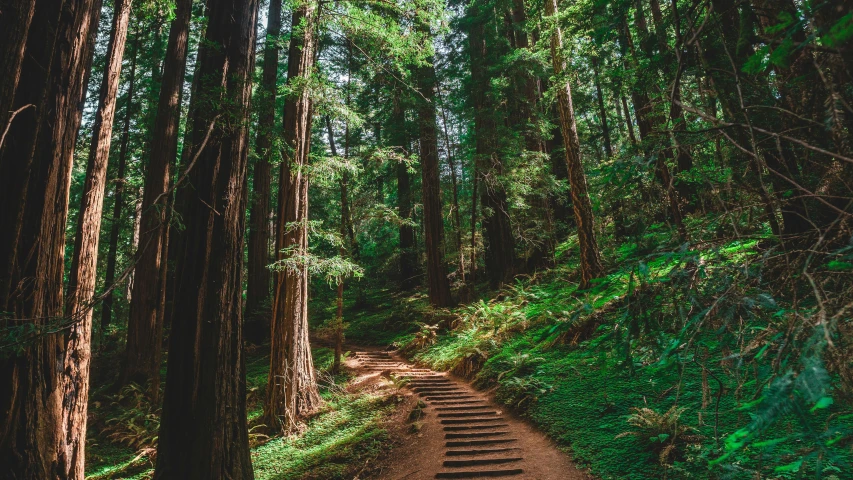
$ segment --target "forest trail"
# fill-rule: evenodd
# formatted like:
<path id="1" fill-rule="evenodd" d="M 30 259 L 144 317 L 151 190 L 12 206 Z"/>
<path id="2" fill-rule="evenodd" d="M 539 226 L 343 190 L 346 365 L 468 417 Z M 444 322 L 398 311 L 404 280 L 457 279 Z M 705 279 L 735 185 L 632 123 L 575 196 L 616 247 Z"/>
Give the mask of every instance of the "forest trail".
<path id="1" fill-rule="evenodd" d="M 392 353 L 380 351 L 360 351 L 355 353 L 355 359 L 366 371 L 384 375 L 394 374 L 409 381 L 404 388 L 416 398 L 411 401 L 413 408 L 422 408 L 421 426 L 416 435 L 409 435 L 410 440 L 394 449 L 387 467 L 378 478 L 385 480 L 408 480 L 486 478 L 500 478 L 550 480 L 579 480 L 593 478 L 580 470 L 545 436 L 524 422 L 513 417 L 492 402 L 489 398 L 466 383 L 447 374 L 416 367 L 395 357 Z"/>

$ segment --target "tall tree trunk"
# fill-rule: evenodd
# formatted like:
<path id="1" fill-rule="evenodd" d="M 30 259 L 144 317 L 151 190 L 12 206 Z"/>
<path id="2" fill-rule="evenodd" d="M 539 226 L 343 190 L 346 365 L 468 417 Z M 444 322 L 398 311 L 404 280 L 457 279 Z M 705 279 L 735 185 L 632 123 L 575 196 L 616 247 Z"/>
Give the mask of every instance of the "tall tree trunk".
<path id="1" fill-rule="evenodd" d="M 608 158 L 613 156 L 613 154 L 610 131 L 608 124 L 607 113 L 599 76 L 599 61 L 598 57 L 592 57 L 591 62 L 592 62 L 594 77 L 594 82 L 596 90 L 602 134 L 604 140 L 605 152 Z"/>
<path id="2" fill-rule="evenodd" d="M 456 243 L 459 266 L 460 278 L 464 283 L 466 274 L 464 252 L 462 241 L 461 215 L 458 198 L 458 178 L 454 156 L 447 125 L 447 120 L 445 111 L 442 107 L 437 107 L 440 111 L 442 122 L 442 127 L 447 157 L 448 165 L 451 174 L 453 207 L 454 231 Z M 442 103 L 442 96 L 440 86 L 440 82 L 436 82 L 436 93 L 438 101 Z"/>
<path id="3" fill-rule="evenodd" d="M 154 478 L 208 479 L 212 478 L 253 479 L 246 420 L 245 359 L 243 355 L 241 283 L 247 200 L 248 126 L 258 5 L 257 0 L 226 0 L 210 3 L 207 31 L 198 56 L 200 85 L 192 101 L 196 105 L 217 105 L 216 109 L 194 107 L 193 134 L 197 146 L 186 172 L 188 183 L 186 200 L 180 206 L 185 225 L 183 249 L 176 265 L 177 285 L 169 347 L 168 371 Z"/>
<path id="4" fill-rule="evenodd" d="M 332 372 L 336 374 L 339 373 L 343 346 L 343 311 L 344 281 L 343 277 L 337 278 L 337 309 L 334 326 L 334 356 Z M 344 258 L 347 253 L 346 248 L 343 246 L 350 237 L 351 228 L 348 228 L 349 218 L 347 183 L 345 172 L 341 172 L 345 175 L 340 181 L 340 190 L 341 214 L 340 225 L 341 245 L 339 248 L 339 257 Z M 325 121 L 331 153 L 333 157 L 337 157 L 338 153 L 336 147 L 332 125 L 330 117 L 326 116 Z"/>
<path id="5" fill-rule="evenodd" d="M 415 250 L 415 236 L 414 227 L 408 223 L 401 223 L 399 227 L 399 260 L 400 288 L 404 291 L 408 291 L 416 287 L 418 283 L 417 271 L 417 256 Z M 401 161 L 396 164 L 397 188 L 397 199 L 398 215 L 403 222 L 411 222 L 412 204 L 411 181 L 408 165 Z M 397 128 L 392 129 L 391 145 L 399 150 L 400 155 L 409 156 L 409 143 L 405 129 L 405 114 L 402 104 L 402 94 L 399 90 L 395 90 L 392 113 L 393 123 Z"/>
<path id="6" fill-rule="evenodd" d="M 67 295 L 66 314 L 74 324 L 67 333 L 63 384 L 64 434 L 73 442 L 79 442 L 79 455 L 75 456 L 75 477 L 82 478 L 84 470 L 84 453 L 86 433 L 91 347 L 93 300 L 97 277 L 98 251 L 106 178 L 119 83 L 131 9 L 131 0 L 114 0 L 113 19 L 98 107 L 93 126 L 93 135 L 83 189 Z"/>
<path id="7" fill-rule="evenodd" d="M 16 112 L 12 108 L 24 58 L 24 54 L 28 33 L 35 9 L 36 0 L 0 0 L 0 44 L 0 72 L 4 72 L 3 78 L 0 82 L 0 150 L 5 142 L 6 132 Z"/>
<path id="8" fill-rule="evenodd" d="M 32 18 L 18 86 L 15 90 L 15 104 L 33 104 L 27 115 L 16 119 L 15 125 L 23 128 L 23 134 L 3 146 L 0 157 L 5 168 L 9 160 L 17 163 L 4 171 L 14 175 L 0 177 L 0 185 L 5 193 L 13 193 L 13 204 L 19 207 L 18 214 L 3 220 L 12 220 L 10 230 L 13 243 L 6 276 L 9 287 L 2 295 L 0 309 L 12 315 L 3 319 L 4 326 L 25 328 L 24 332 L 35 332 L 25 336 L 15 352 L 0 361 L 0 434 L 0 466 L 14 478 L 56 478 L 83 479 L 84 432 L 80 430 L 80 385 L 76 384 L 81 326 L 73 324 L 63 314 L 62 286 L 65 238 L 73 147 L 80 121 L 80 106 L 84 92 L 85 71 L 90 67 L 94 45 L 90 31 L 97 26 L 100 10 L 99 0 L 71 2 L 48 0 L 38 3 Z M 48 332 L 60 325 L 70 330 L 65 334 Z M 19 184 L 13 192 L 6 188 Z"/>
<path id="9" fill-rule="evenodd" d="M 515 272 L 515 247 L 509 217 L 506 193 L 498 178 L 502 175 L 503 166 L 497 151 L 497 134 L 494 114 L 495 106 L 487 91 L 490 80 L 488 69 L 486 33 L 485 29 L 486 21 L 484 17 L 492 12 L 482 12 L 476 2 L 468 5 L 467 17 L 471 19 L 469 35 L 469 52 L 471 65 L 472 89 L 471 95 L 474 106 L 474 133 L 476 141 L 475 159 L 479 176 L 474 181 L 481 183 L 482 226 L 485 233 L 486 247 L 485 262 L 491 285 L 495 287 L 512 278 Z"/>
<path id="10" fill-rule="evenodd" d="M 300 417 L 314 410 L 321 402 L 318 391 L 309 341 L 307 304 L 308 288 L 308 271 L 306 265 L 296 260 L 296 265 L 282 266 L 275 279 L 271 340 L 270 368 L 265 409 L 266 425 L 286 431 L 292 429 Z M 285 146 L 279 181 L 278 229 L 276 235 L 277 261 L 286 262 L 307 253 L 308 187 L 307 167 L 309 158 L 313 105 L 308 91 L 300 88 L 285 99 L 283 130 Z M 316 32 L 318 17 L 317 7 L 312 1 L 301 5 L 293 12 L 291 25 L 298 26 L 290 39 L 287 84 L 295 85 L 312 74 L 317 52 Z"/>
<path id="11" fill-rule="evenodd" d="M 600 276 L 603 270 L 595 234 L 594 219 L 585 176 L 580 154 L 580 147 L 572 101 L 571 84 L 565 80 L 565 84 L 558 85 L 558 106 L 570 185 L 573 209 L 577 226 L 581 260 L 581 288 L 588 288 L 591 280 Z M 561 54 L 563 48 L 562 33 L 559 27 L 555 27 L 552 33 L 551 44 L 551 53 L 554 71 L 558 79 L 566 68 L 566 63 Z M 545 14 L 552 17 L 557 13 L 556 0 L 546 0 L 545 7 Z"/>
<path id="12" fill-rule="evenodd" d="M 112 288 L 115 278 L 117 259 L 118 242 L 123 221 L 122 215 L 125 205 L 124 191 L 126 182 L 125 175 L 128 154 L 130 125 L 133 114 L 133 107 L 136 83 L 136 71 L 140 39 L 138 28 L 134 35 L 133 50 L 128 81 L 128 85 L 118 161 L 114 191 L 114 199 L 107 257 L 107 264 L 104 283 L 106 288 Z M 114 297 L 113 291 L 108 291 L 103 300 L 101 316 L 101 331 L 103 332 L 111 322 Z"/>
<path id="13" fill-rule="evenodd" d="M 146 173 L 142 199 L 140 223 L 139 258 L 135 269 L 128 327 L 128 335 L 123 368 L 120 380 L 122 384 L 132 381 L 146 386 L 153 400 L 159 396 L 163 322 L 162 299 L 165 288 L 165 280 L 162 275 L 167 250 L 166 237 L 166 211 L 170 178 L 170 165 L 177 154 L 181 96 L 187 57 L 189 26 L 191 16 L 192 0 L 178 0 L 176 15 L 171 25 L 160 89 L 156 116 L 151 133 L 150 155 Z"/>
<path id="14" fill-rule="evenodd" d="M 271 212 L 271 165 L 273 158 L 272 139 L 275 135 L 275 110 L 280 41 L 282 0 L 271 0 L 269 7 L 262 79 L 258 102 L 259 120 L 258 131 L 255 147 L 257 154 L 257 160 L 254 167 L 250 213 L 246 307 L 247 322 L 246 327 L 246 339 L 255 343 L 261 343 L 269 333 L 269 317 L 262 311 L 270 298 L 269 246 L 271 235 L 269 219 Z"/>
<path id="15" fill-rule="evenodd" d="M 424 230 L 424 240 L 427 259 L 427 278 L 430 304 L 437 307 L 449 307 L 452 303 L 449 283 L 444 257 L 445 247 L 439 169 L 435 96 L 435 84 L 436 80 L 434 65 L 418 67 L 417 74 L 419 91 L 421 95 L 417 106 L 419 127 L 419 157 L 421 165 L 422 183 L 422 195 Z M 429 27 L 423 27 L 425 31 Z"/>

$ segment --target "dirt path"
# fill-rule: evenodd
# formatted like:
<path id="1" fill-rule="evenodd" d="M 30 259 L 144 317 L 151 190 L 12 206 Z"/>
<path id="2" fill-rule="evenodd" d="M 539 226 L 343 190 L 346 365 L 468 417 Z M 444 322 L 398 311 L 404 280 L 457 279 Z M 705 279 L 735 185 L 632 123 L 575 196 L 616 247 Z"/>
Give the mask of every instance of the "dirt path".
<path id="1" fill-rule="evenodd" d="M 471 388 L 467 383 L 446 374 L 420 368 L 416 368 L 388 352 L 372 351 L 358 351 L 354 357 L 366 371 L 393 373 L 410 379 L 405 388 L 414 397 L 410 402 L 413 407 L 421 400 L 424 414 L 419 432 L 408 435 L 405 442 L 393 450 L 387 464 L 378 478 L 385 480 L 412 480 L 470 478 L 499 478 L 550 480 L 584 480 L 592 478 L 574 466 L 569 458 L 542 434 L 524 422 L 513 417 L 491 402 L 486 395 Z"/>

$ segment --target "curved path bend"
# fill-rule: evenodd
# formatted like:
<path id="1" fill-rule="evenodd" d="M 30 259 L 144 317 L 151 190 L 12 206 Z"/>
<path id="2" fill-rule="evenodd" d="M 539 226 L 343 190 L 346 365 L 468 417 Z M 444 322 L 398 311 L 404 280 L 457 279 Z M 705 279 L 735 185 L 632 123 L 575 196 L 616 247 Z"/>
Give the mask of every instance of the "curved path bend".
<path id="1" fill-rule="evenodd" d="M 570 459 L 542 434 L 524 422 L 514 418 L 468 384 L 449 375 L 423 368 L 417 368 L 388 352 L 376 351 L 360 351 L 355 353 L 355 358 L 367 371 L 392 373 L 410 379 L 405 387 L 426 404 L 420 431 L 392 454 L 393 460 L 379 478 L 390 480 L 404 480 L 494 478 L 551 480 L 584 480 L 592 478 L 574 466 Z"/>

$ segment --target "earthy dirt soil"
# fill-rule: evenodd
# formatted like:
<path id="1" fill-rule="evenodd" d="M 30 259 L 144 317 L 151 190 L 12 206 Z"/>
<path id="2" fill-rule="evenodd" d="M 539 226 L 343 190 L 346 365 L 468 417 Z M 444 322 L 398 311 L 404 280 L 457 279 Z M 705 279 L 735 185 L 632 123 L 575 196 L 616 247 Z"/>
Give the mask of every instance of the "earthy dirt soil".
<path id="1" fill-rule="evenodd" d="M 554 443 L 526 422 L 494 403 L 488 394 L 475 390 L 465 381 L 447 374 L 414 367 L 391 352 L 369 349 L 360 349 L 346 362 L 358 375 L 351 388 L 359 390 L 383 389 L 383 393 L 398 396 L 400 407 L 388 422 L 388 428 L 395 443 L 389 454 L 370 470 L 381 480 L 422 480 L 440 478 L 498 478 L 550 480 L 585 480 L 594 478 L 577 468 L 566 454 L 559 450 Z M 408 379 L 392 381 L 394 377 Z"/>

